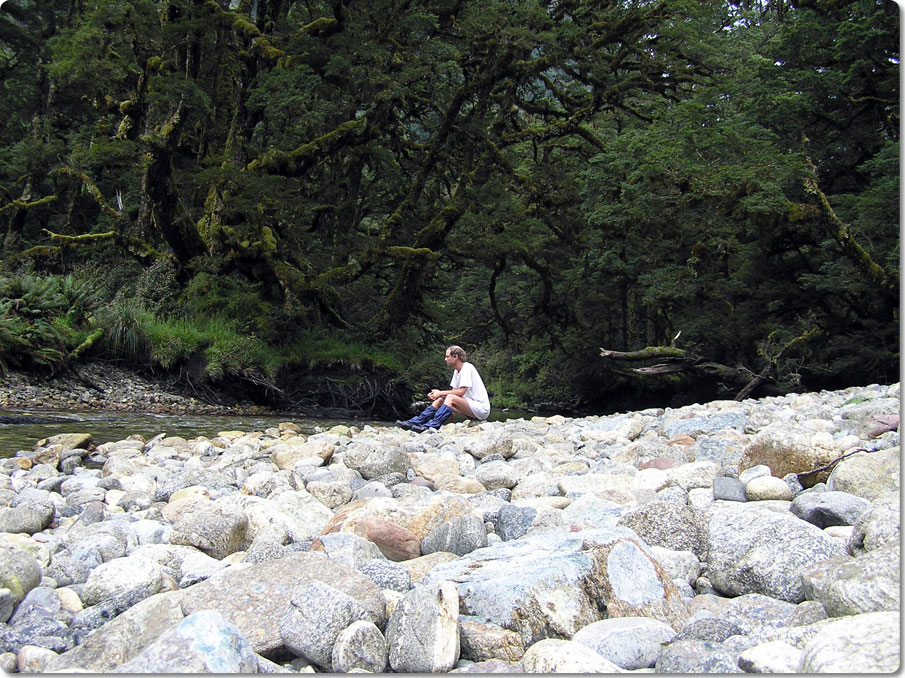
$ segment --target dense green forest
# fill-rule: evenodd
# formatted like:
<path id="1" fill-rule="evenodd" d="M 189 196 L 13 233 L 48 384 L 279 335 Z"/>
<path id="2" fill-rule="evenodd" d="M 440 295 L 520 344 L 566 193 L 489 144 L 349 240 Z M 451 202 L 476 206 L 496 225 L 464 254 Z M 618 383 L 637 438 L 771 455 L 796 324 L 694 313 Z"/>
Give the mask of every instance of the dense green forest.
<path id="1" fill-rule="evenodd" d="M 185 382 L 208 394 L 233 389 L 279 407 L 356 406 L 383 417 L 447 378 L 442 349 L 461 344 L 484 376 L 494 404 L 603 412 L 705 399 L 896 381 L 899 371 L 899 9 L 892 1 L 777 0 L 6 0 L 0 10 L 0 370 L 76 371 L 83 361 L 113 360 Z"/>

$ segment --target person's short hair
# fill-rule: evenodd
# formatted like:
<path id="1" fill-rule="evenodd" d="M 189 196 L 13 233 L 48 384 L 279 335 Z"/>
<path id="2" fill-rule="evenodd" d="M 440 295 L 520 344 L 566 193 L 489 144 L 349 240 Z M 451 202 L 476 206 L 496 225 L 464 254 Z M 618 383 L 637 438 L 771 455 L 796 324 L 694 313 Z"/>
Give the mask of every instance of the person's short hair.
<path id="1" fill-rule="evenodd" d="M 454 345 L 447 348 L 447 352 L 453 357 L 459 358 L 462 362 L 466 362 L 467 360 L 466 352 L 459 346 Z"/>

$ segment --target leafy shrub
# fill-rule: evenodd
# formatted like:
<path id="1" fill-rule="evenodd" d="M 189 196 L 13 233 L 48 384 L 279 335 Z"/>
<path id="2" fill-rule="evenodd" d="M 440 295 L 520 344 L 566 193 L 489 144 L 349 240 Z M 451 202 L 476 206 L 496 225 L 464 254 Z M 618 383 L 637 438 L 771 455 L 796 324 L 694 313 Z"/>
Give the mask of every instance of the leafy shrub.
<path id="1" fill-rule="evenodd" d="M 0 369 L 19 368 L 55 368 L 64 363 L 70 352 L 81 345 L 88 335 L 86 327 L 91 321 L 91 311 L 98 304 L 90 285 L 70 276 L 25 274 L 17 276 L 0 276 Z"/>
<path id="2" fill-rule="evenodd" d="M 258 333 L 265 336 L 271 334 L 273 307 L 261 298 L 261 286 L 236 277 L 225 275 L 217 275 L 203 271 L 193 277 L 184 290 L 180 298 L 180 312 L 189 317 L 212 318 L 218 316 L 237 319 L 239 330 Z"/>

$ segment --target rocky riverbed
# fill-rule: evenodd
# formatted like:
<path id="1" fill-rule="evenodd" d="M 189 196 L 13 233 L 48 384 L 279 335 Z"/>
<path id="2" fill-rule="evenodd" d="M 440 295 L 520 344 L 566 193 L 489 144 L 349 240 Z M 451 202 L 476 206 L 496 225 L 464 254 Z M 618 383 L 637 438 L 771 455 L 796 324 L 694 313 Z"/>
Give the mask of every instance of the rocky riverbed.
<path id="1" fill-rule="evenodd" d="M 900 662 L 899 384 L 570 419 L 559 416 L 489 423 L 454 423 L 422 435 L 384 426 L 340 427 L 305 437 L 291 421 L 261 432 L 226 431 L 213 438 L 135 438 L 93 446 L 89 431 L 56 436 L 0 464 L 0 669 L 11 672 L 478 672 L 820 672 L 895 672 Z"/>
<path id="2" fill-rule="evenodd" d="M 264 409 L 251 403 L 230 399 L 226 393 L 216 394 L 224 402 L 217 404 L 195 392 L 189 386 L 138 374 L 113 364 L 94 363 L 77 367 L 77 372 L 68 372 L 51 377 L 30 373 L 10 371 L 0 376 L 0 408 L 32 410 L 65 410 L 76 411 L 99 410 L 152 413 L 157 414 L 197 414 L 202 415 L 263 413 Z"/>

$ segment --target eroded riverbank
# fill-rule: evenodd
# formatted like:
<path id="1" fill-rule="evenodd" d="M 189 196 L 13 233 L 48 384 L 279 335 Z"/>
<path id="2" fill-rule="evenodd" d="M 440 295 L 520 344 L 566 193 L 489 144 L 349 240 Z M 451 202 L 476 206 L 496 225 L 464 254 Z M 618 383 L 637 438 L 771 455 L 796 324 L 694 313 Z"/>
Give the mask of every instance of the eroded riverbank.
<path id="1" fill-rule="evenodd" d="M 79 367 L 77 371 L 49 378 L 34 374 L 10 371 L 0 377 L 0 409 L 10 410 L 85 411 L 140 412 L 152 414 L 241 415 L 272 413 L 268 409 L 249 402 L 230 398 L 228 393 L 218 394 L 223 404 L 212 403 L 193 392 L 190 387 L 144 376 L 111 364 L 94 364 Z"/>

